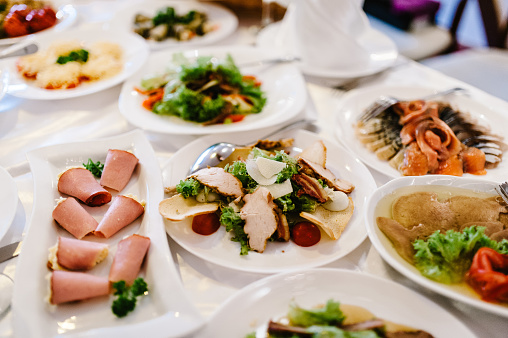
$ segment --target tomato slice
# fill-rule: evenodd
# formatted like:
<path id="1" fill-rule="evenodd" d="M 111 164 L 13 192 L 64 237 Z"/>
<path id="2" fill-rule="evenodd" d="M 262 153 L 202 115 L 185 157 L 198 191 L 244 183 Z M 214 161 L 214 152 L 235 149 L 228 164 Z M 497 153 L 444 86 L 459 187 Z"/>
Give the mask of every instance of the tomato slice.
<path id="1" fill-rule="evenodd" d="M 195 233 L 206 236 L 210 235 L 214 233 L 219 229 L 220 225 L 220 221 L 219 216 L 215 213 L 209 213 L 207 214 L 197 215 L 193 217 L 192 224 L 192 229 Z"/>
<path id="2" fill-rule="evenodd" d="M 291 236 L 294 242 L 298 245 L 303 247 L 307 247 L 312 246 L 316 244 L 320 241 L 321 237 L 321 233 L 319 228 L 314 224 L 310 222 L 302 221 L 294 225 L 291 231 Z"/>

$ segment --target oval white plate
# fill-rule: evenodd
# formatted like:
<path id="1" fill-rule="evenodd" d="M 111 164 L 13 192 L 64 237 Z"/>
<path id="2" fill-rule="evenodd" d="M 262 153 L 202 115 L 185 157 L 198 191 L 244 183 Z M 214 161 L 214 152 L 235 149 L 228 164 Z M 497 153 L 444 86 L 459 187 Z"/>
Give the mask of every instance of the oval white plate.
<path id="1" fill-rule="evenodd" d="M 395 190 L 399 188 L 407 186 L 430 185 L 451 186 L 449 187 L 469 189 L 481 192 L 489 192 L 496 195 L 495 189 L 496 184 L 482 179 L 470 177 L 460 177 L 437 175 L 426 175 L 428 176 L 410 177 L 403 177 L 395 179 L 377 189 L 369 198 L 365 210 L 365 221 L 369 238 L 374 246 L 383 258 L 389 264 L 403 275 L 426 288 L 450 298 L 460 301 L 480 309 L 508 317 L 508 305 L 504 306 L 499 304 L 489 303 L 481 300 L 471 288 L 467 294 L 466 289 L 455 286 L 439 283 L 425 277 L 412 265 L 400 257 L 387 237 L 378 229 L 375 219 L 375 212 L 376 206 L 381 199 Z"/>
<path id="2" fill-rule="evenodd" d="M 127 336 L 172 337 L 188 335 L 203 324 L 202 318 L 187 297 L 169 249 L 162 220 L 158 217 L 157 206 L 162 197 L 160 169 L 151 145 L 141 130 L 136 130 L 117 136 L 89 141 L 54 145 L 30 151 L 27 155 L 34 180 L 34 198 L 31 220 L 16 270 L 13 300 L 13 326 L 16 337 L 52 337 L 60 334 L 73 337 L 123 337 Z M 95 161 L 104 162 L 108 149 L 123 149 L 132 151 L 139 159 L 139 164 L 121 194 L 131 193 L 146 201 L 145 211 L 143 215 L 109 239 L 99 239 L 90 235 L 85 240 L 108 243 L 110 252 L 107 258 L 87 273 L 102 276 L 108 275 L 118 241 L 134 233 L 151 237 L 151 243 L 141 274 L 148 284 L 149 294 L 138 302 L 135 310 L 124 318 L 117 318 L 111 311 L 112 296 L 65 304 L 51 307 L 45 300 L 48 295 L 47 267 L 48 249 L 55 244 L 58 236 L 71 236 L 56 223 L 51 216 L 56 200 L 62 196 L 57 190 L 57 175 L 69 167 L 80 166 L 91 158 Z M 99 222 L 109 205 L 92 208 L 85 206 L 92 216 Z"/>
<path id="3" fill-rule="evenodd" d="M 142 78 L 148 75 L 160 73 L 172 57 L 173 51 L 160 51 L 152 54 L 147 61 L 146 65 L 124 83 L 121 93 L 119 103 L 120 110 L 124 117 L 132 124 L 140 128 L 156 132 L 178 134 L 211 134 L 244 131 L 274 126 L 289 120 L 301 112 L 305 104 L 307 96 L 305 83 L 299 70 L 293 64 L 282 64 L 266 67 L 239 67 L 243 75 L 249 74 L 257 76 L 262 83 L 262 90 L 266 93 L 267 101 L 263 110 L 257 114 L 248 115 L 243 121 L 231 124 L 211 125 L 207 126 L 197 123 L 185 121 L 174 116 L 163 116 L 155 114 L 142 107 L 142 103 L 145 97 L 133 89 L 139 86 Z M 218 58 L 224 58 L 229 53 L 237 64 L 269 58 L 273 55 L 271 51 L 245 46 L 232 46 L 228 47 L 211 47 L 194 50 L 183 51 L 184 56 L 191 58 L 201 56 L 214 56 Z"/>
<path id="4" fill-rule="evenodd" d="M 57 23 L 53 26 L 49 28 L 39 32 L 32 34 L 19 37 L 8 38 L 0 39 L 0 46 L 5 46 L 13 44 L 18 42 L 26 38 L 38 37 L 46 34 L 51 33 L 60 32 L 65 30 L 72 26 L 76 20 L 77 16 L 77 12 L 75 8 L 70 4 L 66 1 L 50 1 L 57 14 Z"/>
<path id="5" fill-rule="evenodd" d="M 2 194 L 0 194 L 0 215 L 2 215 L 0 218 L 0 241 L 6 233 L 10 226 L 14 218 L 16 211 L 18 203 L 18 192 L 16 184 L 14 180 L 8 172 L 2 167 L 0 167 L 0 187 L 2 187 Z"/>
<path id="6" fill-rule="evenodd" d="M 141 13 L 149 17 L 153 17 L 159 9 L 166 7 L 173 7 L 177 14 L 181 15 L 193 10 L 206 13 L 211 24 L 218 28 L 202 36 L 197 36 L 187 41 L 178 41 L 174 39 L 167 39 L 163 41 L 146 40 L 152 50 L 159 50 L 169 48 L 187 48 L 208 45 L 215 43 L 231 35 L 236 29 L 238 25 L 238 19 L 234 13 L 225 7 L 216 4 L 193 1 L 172 1 L 152 0 L 139 3 L 118 12 L 113 19 L 111 23 L 112 27 L 120 27 L 132 33 L 134 18 L 137 13 Z"/>
<path id="7" fill-rule="evenodd" d="M 319 243 L 314 246 L 305 248 L 297 245 L 291 241 L 286 243 L 276 242 L 269 242 L 264 253 L 251 252 L 247 255 L 241 257 L 239 243 L 230 241 L 230 234 L 226 233 L 225 227 L 221 227 L 217 232 L 209 236 L 202 236 L 192 232 L 190 219 L 179 222 L 166 221 L 166 231 L 175 241 L 188 251 L 205 260 L 221 266 L 237 270 L 262 273 L 274 273 L 283 271 L 313 267 L 326 264 L 345 256 L 363 242 L 366 236 L 366 232 L 362 217 L 364 205 L 368 195 L 376 188 L 375 182 L 367 168 L 357 159 L 336 143 L 323 139 L 328 151 L 327 156 L 327 167 L 338 177 L 343 178 L 357 186 L 351 195 L 355 204 L 354 214 L 339 240 L 333 241 L 324 233 Z M 218 136 L 210 135 L 201 138 L 180 149 L 170 160 L 169 164 L 163 169 L 163 182 L 166 186 L 175 185 L 181 180 L 185 178 L 191 165 L 200 153 L 209 146 L 219 141 L 234 142 L 250 141 L 244 137 L 225 135 Z M 321 139 L 318 135 L 307 131 L 298 130 L 284 133 L 279 137 L 292 137 L 295 141 L 293 146 L 302 149 Z"/>
<path id="8" fill-rule="evenodd" d="M 326 303 L 328 299 L 333 299 L 343 304 L 361 306 L 380 318 L 400 324 L 427 331 L 435 337 L 476 337 L 461 322 L 434 302 L 407 288 L 392 281 L 367 274 L 354 271 L 335 269 L 313 269 L 305 271 L 299 271 L 275 275 L 262 279 L 247 286 L 230 298 L 213 314 L 204 330 L 199 332 L 198 337 L 244 337 L 248 334 L 262 328 L 271 319 L 277 319 L 287 314 L 290 302 L 295 301 L 300 307 L 311 308 Z M 259 332 L 257 337 L 265 337 Z M 234 325 L 230 322 L 234 317 Z"/>
<path id="9" fill-rule="evenodd" d="M 149 49 L 144 39 L 135 34 L 115 29 L 107 30 L 95 28 L 81 28 L 66 31 L 61 33 L 41 36 L 36 38 L 35 41 L 38 45 L 40 50 L 46 49 L 52 42 L 60 40 L 77 40 L 82 41 L 85 45 L 97 41 L 109 41 L 118 43 L 124 52 L 124 69 L 118 74 L 107 79 L 82 84 L 75 88 L 65 89 L 49 90 L 37 87 L 19 74 L 16 68 L 16 62 L 19 58 L 8 58 L 0 62 L 0 65 L 4 66 L 9 73 L 9 79 L 8 94 L 23 98 L 39 100 L 50 100 L 71 98 L 85 95 L 97 92 L 111 87 L 120 83 L 137 71 L 145 62 L 149 53 Z"/>
<path id="10" fill-rule="evenodd" d="M 353 125 L 355 124 L 366 108 L 382 95 L 390 95 L 402 99 L 416 99 L 439 91 L 429 87 L 407 86 L 376 86 L 368 88 L 355 90 L 350 93 L 345 95 L 340 105 L 335 114 L 335 130 L 337 139 L 354 153 L 366 164 L 373 169 L 392 178 L 402 177 L 402 175 L 399 171 L 389 165 L 388 161 L 379 160 L 375 154 L 369 150 L 357 139 Z M 502 114 L 488 107 L 488 102 L 477 102 L 473 98 L 459 94 L 448 96 L 439 100 L 443 102 L 448 102 L 454 107 L 462 112 L 471 114 L 478 124 L 488 128 L 494 133 L 502 136 L 507 135 L 503 127 L 508 125 L 508 116 Z M 500 182 L 505 181 L 508 170 L 508 165 L 504 159 L 497 168 L 487 170 L 487 174 L 479 177 Z M 470 174 L 464 174 L 464 176 L 474 176 Z"/>
<path id="11" fill-rule="evenodd" d="M 361 36 L 359 42 L 368 52 L 370 56 L 368 65 L 359 64 L 354 67 L 349 67 L 346 69 L 324 69 L 316 64 L 302 62 L 298 65 L 304 74 L 322 78 L 345 79 L 365 76 L 377 73 L 393 65 L 398 57 L 398 52 L 396 46 L 391 39 L 376 29 L 369 29 L 366 33 Z M 280 26 L 280 23 L 275 23 L 266 27 L 258 34 L 257 43 L 260 47 L 270 49 L 276 51 L 282 49 L 277 44 L 275 37 Z M 327 51 L 323 51 L 325 54 Z"/>

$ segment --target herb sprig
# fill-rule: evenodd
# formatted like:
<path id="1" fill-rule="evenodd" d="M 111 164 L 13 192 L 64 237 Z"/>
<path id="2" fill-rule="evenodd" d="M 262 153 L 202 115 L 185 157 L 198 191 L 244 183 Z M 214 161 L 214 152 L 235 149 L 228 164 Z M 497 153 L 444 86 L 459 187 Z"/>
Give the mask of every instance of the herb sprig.
<path id="1" fill-rule="evenodd" d="M 113 283 L 113 288 L 117 289 L 113 294 L 119 297 L 113 301 L 112 306 L 112 312 L 118 317 L 125 317 L 129 312 L 133 311 L 136 305 L 137 301 L 137 297 L 144 295 L 148 290 L 147 284 L 142 277 L 137 277 L 133 283 L 130 287 L 126 285 L 125 281 L 120 281 Z"/>
<path id="2" fill-rule="evenodd" d="M 93 162 L 93 160 L 89 158 L 87 164 L 83 163 L 83 166 L 88 170 L 96 177 L 100 178 L 102 175 L 103 170 L 105 165 L 100 162 L 101 161 Z"/>

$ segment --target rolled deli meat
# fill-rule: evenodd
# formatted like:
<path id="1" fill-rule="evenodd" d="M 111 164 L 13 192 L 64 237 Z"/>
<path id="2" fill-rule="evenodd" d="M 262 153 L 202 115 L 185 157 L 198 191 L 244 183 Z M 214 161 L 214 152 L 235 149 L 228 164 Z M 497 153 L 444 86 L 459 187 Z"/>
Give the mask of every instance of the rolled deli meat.
<path id="1" fill-rule="evenodd" d="M 52 272 L 50 279 L 50 286 L 51 292 L 49 300 L 51 304 L 59 304 L 74 301 L 82 300 L 107 295 L 110 293 L 109 282 L 107 278 L 97 276 L 87 273 L 82 272 L 64 271 L 58 270 Z"/>
<path id="2" fill-rule="evenodd" d="M 48 260 L 48 267 L 53 270 L 63 269 L 74 270 L 89 270 L 106 258 L 108 254 L 108 245 L 104 243 L 100 243 L 63 237 L 59 237 L 56 246 L 50 248 L 50 254 Z"/>
<path id="3" fill-rule="evenodd" d="M 58 181 L 58 188 L 59 192 L 75 197 L 90 206 L 100 206 L 110 202 L 112 198 L 111 194 L 99 184 L 91 172 L 84 168 L 70 168 L 61 174 Z"/>
<path id="4" fill-rule="evenodd" d="M 128 183 L 139 160 L 135 155 L 127 151 L 115 149 L 110 149 L 107 154 L 100 182 L 102 186 L 110 188 L 119 191 L 123 190 Z"/>
<path id="5" fill-rule="evenodd" d="M 88 234 L 93 232 L 98 227 L 98 223 L 84 208 L 76 199 L 71 197 L 59 200 L 51 215 L 57 223 L 78 239 L 81 239 Z"/>
<path id="6" fill-rule="evenodd" d="M 110 207 L 97 227 L 94 234 L 99 237 L 108 238 L 115 234 L 117 232 L 137 219 L 144 211 L 144 205 L 137 200 L 134 196 L 124 195 L 117 195 L 113 200 Z"/>
<path id="7" fill-rule="evenodd" d="M 138 275 L 145 256 L 150 246 L 150 238 L 140 235 L 134 234 L 121 240 L 118 244 L 109 275 L 109 279 L 112 283 L 124 280 L 128 286 L 132 284 Z"/>

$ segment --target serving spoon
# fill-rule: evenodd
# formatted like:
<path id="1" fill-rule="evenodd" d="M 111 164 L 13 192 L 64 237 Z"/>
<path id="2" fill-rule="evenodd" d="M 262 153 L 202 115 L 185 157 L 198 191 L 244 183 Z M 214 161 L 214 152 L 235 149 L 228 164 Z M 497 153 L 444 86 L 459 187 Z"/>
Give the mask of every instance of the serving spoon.
<path id="1" fill-rule="evenodd" d="M 247 144 L 241 145 L 225 142 L 220 142 L 210 146 L 203 151 L 197 158 L 190 168 L 189 175 L 199 170 L 204 168 L 217 166 L 220 162 L 227 158 L 236 149 L 240 147 L 245 147 L 255 142 L 251 142 Z M 284 126 L 269 133 L 257 139 L 265 139 L 278 133 L 284 131 L 288 130 L 311 123 L 313 121 L 306 119 L 301 119 Z"/>

